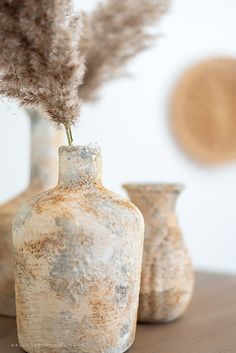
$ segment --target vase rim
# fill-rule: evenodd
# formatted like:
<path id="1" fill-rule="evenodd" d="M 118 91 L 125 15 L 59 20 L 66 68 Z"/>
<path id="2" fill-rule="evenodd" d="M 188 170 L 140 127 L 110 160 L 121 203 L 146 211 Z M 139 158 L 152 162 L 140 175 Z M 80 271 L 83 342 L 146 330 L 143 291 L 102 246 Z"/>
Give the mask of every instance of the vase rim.
<path id="1" fill-rule="evenodd" d="M 185 187 L 183 184 L 179 183 L 161 183 L 150 182 L 146 183 L 126 183 L 122 185 L 124 189 L 128 191 L 131 190 L 142 190 L 151 191 L 170 192 L 181 192 Z"/>
<path id="2" fill-rule="evenodd" d="M 87 145 L 78 145 L 74 146 L 62 145 L 63 146 L 59 147 L 59 151 L 72 152 L 74 152 L 84 150 L 92 150 L 96 151 L 101 150 L 101 147 L 97 144 L 89 144 Z"/>

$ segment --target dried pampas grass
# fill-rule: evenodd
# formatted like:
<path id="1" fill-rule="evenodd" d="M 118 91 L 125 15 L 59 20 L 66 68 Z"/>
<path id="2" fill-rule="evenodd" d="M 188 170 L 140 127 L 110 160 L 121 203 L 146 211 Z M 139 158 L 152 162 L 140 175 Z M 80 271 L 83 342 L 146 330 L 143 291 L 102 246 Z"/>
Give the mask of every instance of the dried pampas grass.
<path id="1" fill-rule="evenodd" d="M 83 34 L 81 41 L 81 51 L 85 57 L 86 61 L 86 71 L 84 83 L 80 89 L 80 95 L 84 101 L 90 101 L 97 98 L 97 92 L 103 83 L 123 74 L 123 67 L 130 59 L 151 45 L 156 37 L 148 32 L 147 27 L 153 25 L 157 24 L 162 15 L 168 10 L 170 0 L 108 0 L 103 4 L 99 4 L 98 8 L 90 15 L 85 16 L 85 22 Z"/>
<path id="2" fill-rule="evenodd" d="M 71 12 L 71 2 L 63 0 L 1 0 L 0 7 L 0 94 L 16 99 L 24 106 L 37 106 L 41 109 L 58 125 L 63 124 L 67 127 L 75 122 L 78 116 L 80 104 L 78 96 L 78 87 L 82 84 L 84 73 L 84 63 L 79 52 L 79 41 L 82 30 L 78 20 Z"/>
<path id="3" fill-rule="evenodd" d="M 78 119 L 80 104 L 79 95 L 86 103 L 97 98 L 98 91 L 104 82 L 113 79 L 122 74 L 124 65 L 134 56 L 152 44 L 156 36 L 148 32 L 147 27 L 156 24 L 162 15 L 166 12 L 170 0 L 107 0 L 105 4 L 100 4 L 91 15 L 84 15 L 84 25 L 83 30 L 77 17 L 72 14 L 72 4 L 70 0 L 0 0 L 0 94 L 18 100 L 21 105 L 37 107 L 51 118 L 57 125 L 64 124 L 70 145 L 72 141 L 70 126 Z M 85 57 L 87 70 L 84 78 L 84 62 L 83 57 Z"/>

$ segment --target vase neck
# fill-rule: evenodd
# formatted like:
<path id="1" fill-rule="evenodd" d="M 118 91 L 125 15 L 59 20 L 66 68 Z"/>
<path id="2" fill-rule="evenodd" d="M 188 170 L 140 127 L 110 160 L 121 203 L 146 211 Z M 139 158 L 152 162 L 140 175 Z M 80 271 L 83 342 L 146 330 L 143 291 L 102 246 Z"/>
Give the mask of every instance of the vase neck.
<path id="1" fill-rule="evenodd" d="M 170 217 L 171 215 L 175 213 L 175 208 L 177 199 L 182 189 L 182 186 L 175 184 L 167 185 L 169 184 L 156 184 L 158 185 L 141 184 L 139 185 L 132 184 L 124 186 L 128 193 L 132 202 L 139 208 L 143 215 L 145 219 L 151 219 L 156 222 L 164 221 Z"/>
<path id="2" fill-rule="evenodd" d="M 63 140 L 64 140 L 62 132 L 57 130 L 46 121 L 39 112 L 32 110 L 27 110 L 30 117 L 31 125 L 31 186 L 45 190 L 55 186 L 57 182 L 58 176 L 58 156 L 57 151 L 59 146 L 63 144 Z"/>
<path id="3" fill-rule="evenodd" d="M 68 187 L 68 188 L 77 186 L 82 187 L 88 187 L 91 185 L 97 184 L 101 185 L 102 164 L 101 157 L 101 152 L 100 148 L 87 146 L 62 146 L 59 150 L 59 185 L 63 187 Z"/>

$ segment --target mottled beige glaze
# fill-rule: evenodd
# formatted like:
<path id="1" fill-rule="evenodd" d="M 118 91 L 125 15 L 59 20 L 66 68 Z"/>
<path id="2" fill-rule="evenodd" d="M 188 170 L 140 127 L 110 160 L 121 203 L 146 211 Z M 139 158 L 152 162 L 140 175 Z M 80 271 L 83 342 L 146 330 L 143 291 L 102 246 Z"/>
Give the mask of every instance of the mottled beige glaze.
<path id="1" fill-rule="evenodd" d="M 194 281 L 194 275 L 191 260 L 185 246 L 175 213 L 175 205 L 177 197 L 182 189 L 182 185 L 168 184 L 130 184 L 123 187 L 127 190 L 132 201 L 140 209 L 143 214 L 145 222 L 145 236 L 140 298 L 138 319 L 142 322 L 164 322 L 173 320 L 181 316 L 186 309 L 192 296 Z"/>
<path id="2" fill-rule="evenodd" d="M 144 229 L 143 218 L 136 206 L 101 186 L 101 154 L 99 148 L 80 146 L 78 147 L 60 147 L 60 174 L 59 183 L 57 187 L 36 197 L 31 201 L 22 206 L 15 220 L 13 230 L 16 271 L 16 294 L 18 335 L 20 343 L 28 353 L 122 353 L 132 345 L 135 335 L 140 284 Z"/>
<path id="3" fill-rule="evenodd" d="M 56 185 L 58 176 L 58 159 L 57 150 L 63 141 L 63 136 L 61 132 L 57 131 L 52 127 L 38 113 L 30 111 L 31 121 L 31 180 L 29 188 L 24 192 L 15 198 L 0 206 L 0 314 L 11 316 L 15 316 L 15 295 L 14 284 L 13 265 L 12 242 L 12 220 L 21 204 L 30 199 L 37 194 L 50 188 Z"/>

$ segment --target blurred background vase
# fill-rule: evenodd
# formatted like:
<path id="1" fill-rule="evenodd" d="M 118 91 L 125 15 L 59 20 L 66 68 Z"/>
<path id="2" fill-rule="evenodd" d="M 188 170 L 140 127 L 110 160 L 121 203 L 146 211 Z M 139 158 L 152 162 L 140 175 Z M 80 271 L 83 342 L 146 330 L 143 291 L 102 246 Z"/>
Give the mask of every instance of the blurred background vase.
<path id="1" fill-rule="evenodd" d="M 27 110 L 28 115 L 30 116 L 31 130 L 31 177 L 30 184 L 27 190 L 15 198 L 0 206 L 0 315 L 15 316 L 15 294 L 13 269 L 12 228 L 12 220 L 21 204 L 30 199 L 38 193 L 46 190 L 56 185 L 58 174 L 58 157 L 57 152 L 58 148 L 63 142 L 63 136 L 62 132 L 55 130 L 47 121 L 43 119 L 39 112 L 32 110 Z"/>
<path id="2" fill-rule="evenodd" d="M 185 311 L 189 303 L 192 296 L 194 281 L 194 276 L 193 269 L 190 257 L 186 249 L 180 229 L 176 218 L 175 209 L 176 200 L 183 187 L 176 184 L 127 184 L 123 186 L 127 191 L 131 200 L 141 211 L 144 217 L 145 223 L 145 231 L 144 250 L 142 272 L 140 298 L 138 320 L 142 322 L 165 322 L 173 320 L 181 316 Z"/>
<path id="3" fill-rule="evenodd" d="M 101 180 L 101 148 L 86 146 L 68 147 L 62 146 L 60 150 L 60 172 L 59 183 L 57 187 L 36 197 L 22 206 L 14 221 L 13 232 L 16 278 L 16 300 L 18 335 L 21 346 L 31 353 L 42 352 L 42 348 L 34 349 L 32 343 L 44 344 L 46 340 L 49 346 L 43 348 L 44 353 L 51 352 L 56 342 L 56 353 L 67 352 L 106 353 L 110 352 L 123 353 L 133 344 L 136 328 L 143 247 L 144 225 L 143 218 L 139 210 L 130 202 L 103 187 Z"/>

